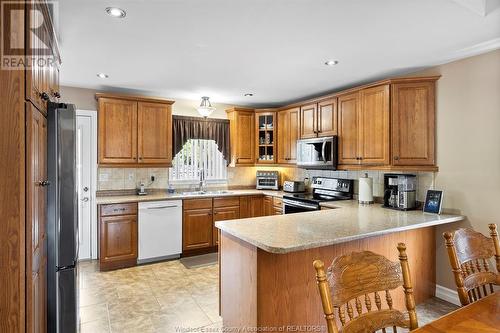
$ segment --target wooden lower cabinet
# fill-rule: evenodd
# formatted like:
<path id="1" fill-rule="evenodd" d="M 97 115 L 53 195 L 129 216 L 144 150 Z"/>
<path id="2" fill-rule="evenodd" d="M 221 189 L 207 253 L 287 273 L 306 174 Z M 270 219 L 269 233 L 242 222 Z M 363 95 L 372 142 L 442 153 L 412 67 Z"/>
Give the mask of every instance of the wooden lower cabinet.
<path id="1" fill-rule="evenodd" d="M 272 196 L 265 196 L 263 200 L 264 200 L 264 216 L 267 216 L 274 215 L 273 198 Z"/>
<path id="2" fill-rule="evenodd" d="M 264 199 L 262 195 L 256 196 L 244 196 L 240 197 L 240 218 L 247 218 L 264 216 Z"/>
<path id="3" fill-rule="evenodd" d="M 283 202 L 282 198 L 278 197 L 273 197 L 273 215 L 282 215 L 283 213 Z"/>
<path id="4" fill-rule="evenodd" d="M 193 250 L 211 247 L 213 239 L 212 234 L 212 208 L 205 208 L 203 209 L 185 210 L 183 213 L 183 251 Z"/>
<path id="5" fill-rule="evenodd" d="M 215 226 L 215 222 L 220 221 L 236 219 L 240 219 L 240 209 L 239 204 L 238 206 L 226 207 L 222 207 L 214 208 L 213 223 L 214 221 L 213 228 L 213 244 L 214 246 L 219 244 L 218 237 L 218 230 Z"/>
<path id="6" fill-rule="evenodd" d="M 100 205 L 100 251 L 99 255 L 100 261 L 100 269 L 105 270 L 128 267 L 136 265 L 138 252 L 138 234 L 137 211 L 137 203 L 130 204 Z"/>

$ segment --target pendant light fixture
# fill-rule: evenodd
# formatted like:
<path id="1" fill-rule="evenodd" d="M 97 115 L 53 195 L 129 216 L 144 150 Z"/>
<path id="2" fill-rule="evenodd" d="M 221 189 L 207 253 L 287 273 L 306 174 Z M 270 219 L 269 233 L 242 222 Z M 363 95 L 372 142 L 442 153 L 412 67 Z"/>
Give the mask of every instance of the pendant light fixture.
<path id="1" fill-rule="evenodd" d="M 205 97 L 202 97 L 201 103 L 197 110 L 201 116 L 205 117 L 206 118 L 212 114 L 212 112 L 216 110 L 215 107 L 212 106 L 209 100 L 209 97 L 203 96 Z"/>

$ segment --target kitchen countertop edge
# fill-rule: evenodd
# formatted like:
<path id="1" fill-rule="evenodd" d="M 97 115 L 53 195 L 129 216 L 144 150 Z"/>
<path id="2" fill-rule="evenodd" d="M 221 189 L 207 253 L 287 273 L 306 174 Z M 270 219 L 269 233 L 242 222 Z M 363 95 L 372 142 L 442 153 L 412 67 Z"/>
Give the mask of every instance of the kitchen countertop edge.
<path id="1" fill-rule="evenodd" d="M 170 194 L 165 192 L 154 192 L 150 194 L 142 196 L 136 195 L 114 195 L 96 196 L 96 205 L 142 202 L 154 201 L 171 200 L 198 199 L 221 197 L 246 196 L 257 195 L 266 195 L 276 197 L 283 197 L 283 191 L 248 189 L 245 190 L 228 190 L 228 193 L 215 194 L 211 193 L 200 195 L 184 195 L 181 193 Z"/>
<path id="2" fill-rule="evenodd" d="M 441 219 L 403 226 L 390 228 L 369 232 L 351 235 L 324 241 L 313 241 L 304 245 L 285 247 L 277 247 L 268 245 L 246 236 L 231 229 L 226 227 L 228 221 L 224 221 L 216 222 L 215 226 L 222 231 L 226 232 L 230 235 L 270 253 L 277 254 L 282 254 L 327 246 L 348 242 L 360 239 L 392 233 L 440 225 L 461 221 L 466 217 L 462 216 L 452 216 Z"/>

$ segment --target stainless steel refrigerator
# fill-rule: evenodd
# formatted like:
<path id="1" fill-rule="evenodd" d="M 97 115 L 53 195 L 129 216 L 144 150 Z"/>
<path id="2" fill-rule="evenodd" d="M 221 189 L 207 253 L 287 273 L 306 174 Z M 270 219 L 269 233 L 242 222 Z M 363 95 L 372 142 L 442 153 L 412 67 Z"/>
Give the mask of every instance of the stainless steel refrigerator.
<path id="1" fill-rule="evenodd" d="M 49 102 L 47 119 L 48 139 L 47 151 L 48 157 L 48 177 L 50 184 L 48 188 L 47 213 L 47 233 L 48 237 L 47 248 L 48 265 L 47 274 L 47 316 L 48 314 L 47 329 L 49 333 L 72 333 L 77 331 L 78 321 L 78 282 L 77 278 L 78 234 L 78 214 L 76 176 L 76 120 L 75 105 Z"/>

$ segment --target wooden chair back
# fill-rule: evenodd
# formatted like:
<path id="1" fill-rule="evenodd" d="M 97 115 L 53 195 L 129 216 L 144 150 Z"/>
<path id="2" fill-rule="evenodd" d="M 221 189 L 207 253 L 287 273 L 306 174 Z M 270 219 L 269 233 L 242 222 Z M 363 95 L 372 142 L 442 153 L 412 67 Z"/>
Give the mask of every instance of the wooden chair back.
<path id="1" fill-rule="evenodd" d="M 475 301 L 494 292 L 493 285 L 500 285 L 500 248 L 496 224 L 489 224 L 490 233 L 491 239 L 482 234 L 471 229 L 462 228 L 452 232 L 446 232 L 443 234 L 459 297 L 461 304 L 466 305 Z M 496 264 L 496 269 L 490 269 L 490 261 L 494 257 Z"/>
<path id="2" fill-rule="evenodd" d="M 385 333 L 387 328 L 392 326 L 393 332 L 397 332 L 397 327 L 408 328 L 412 330 L 418 327 L 415 305 L 405 244 L 399 242 L 398 246 L 400 262 L 393 262 L 382 256 L 369 251 L 355 252 L 335 258 L 325 274 L 324 263 L 319 260 L 314 261 L 313 265 L 316 270 L 316 277 L 327 324 L 328 333 L 373 332 L 380 330 Z M 400 287 L 404 288 L 407 314 L 393 308 L 393 303 L 390 291 Z"/>

